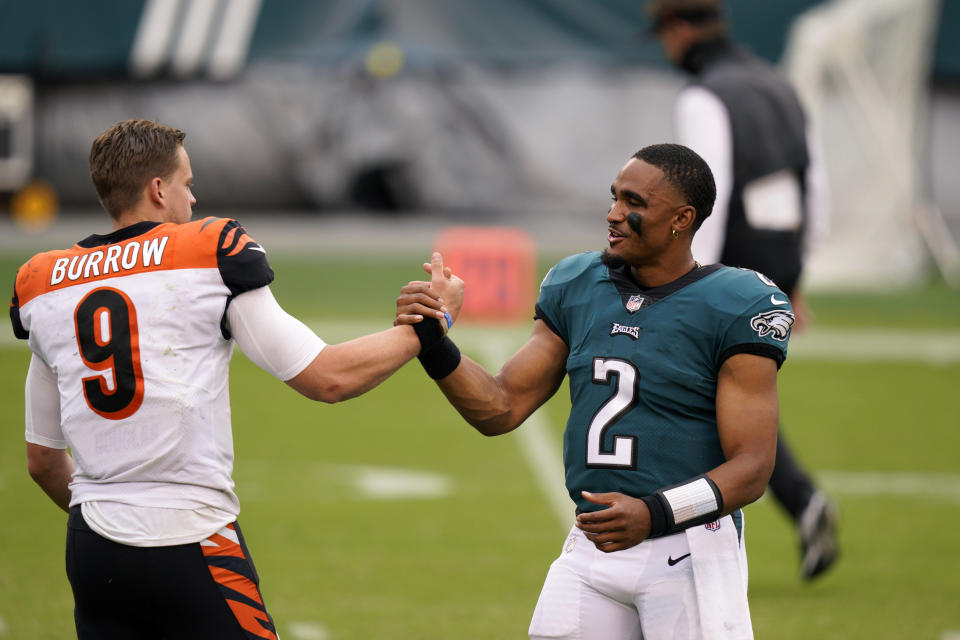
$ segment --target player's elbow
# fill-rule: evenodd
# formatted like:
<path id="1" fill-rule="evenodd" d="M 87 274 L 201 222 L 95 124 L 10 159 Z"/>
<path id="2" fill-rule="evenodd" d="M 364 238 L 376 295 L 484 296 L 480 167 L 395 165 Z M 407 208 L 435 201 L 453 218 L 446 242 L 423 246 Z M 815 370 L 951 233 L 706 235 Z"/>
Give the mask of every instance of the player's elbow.
<path id="1" fill-rule="evenodd" d="M 488 437 L 498 436 L 509 432 L 518 427 L 520 423 L 510 420 L 508 414 L 505 414 L 486 419 L 471 419 L 467 418 L 467 421 L 481 434 Z"/>
<path id="2" fill-rule="evenodd" d="M 27 470 L 32 480 L 37 484 L 42 486 L 44 480 L 50 472 L 50 467 L 34 460 L 28 460 L 27 466 Z"/>
<path id="3" fill-rule="evenodd" d="M 478 423 L 472 422 L 471 424 L 477 432 L 484 436 L 489 437 L 500 435 L 507 432 L 503 430 L 484 423 Z"/>
<path id="4" fill-rule="evenodd" d="M 355 396 L 359 394 L 355 387 L 345 376 L 332 373 L 321 367 L 312 365 L 295 377 L 286 381 L 289 386 L 308 399 L 329 404 L 337 403 Z"/>
<path id="5" fill-rule="evenodd" d="M 747 467 L 746 481 L 744 484 L 744 489 L 745 505 L 754 502 L 760 498 L 764 493 L 771 477 L 775 460 L 775 456 L 762 456 L 758 455 L 749 457 L 745 460 Z"/>
<path id="6" fill-rule="evenodd" d="M 315 385 L 308 389 L 300 391 L 301 394 L 312 400 L 329 404 L 334 404 L 346 400 L 355 396 L 346 386 L 335 380 L 325 380 Z"/>
<path id="7" fill-rule="evenodd" d="M 39 485 L 44 486 L 45 482 L 54 474 L 60 461 L 60 456 L 64 453 L 60 450 L 48 449 L 44 447 L 34 446 L 28 446 L 27 455 L 27 470 L 33 481 Z"/>

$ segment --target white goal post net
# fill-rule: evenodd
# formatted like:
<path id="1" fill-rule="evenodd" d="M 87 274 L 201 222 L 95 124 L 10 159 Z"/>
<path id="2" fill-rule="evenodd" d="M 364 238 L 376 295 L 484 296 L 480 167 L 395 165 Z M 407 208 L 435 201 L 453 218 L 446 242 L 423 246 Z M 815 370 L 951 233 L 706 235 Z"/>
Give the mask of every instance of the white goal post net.
<path id="1" fill-rule="evenodd" d="M 937 207 L 931 202 L 924 164 L 930 73 L 940 0 L 832 0 L 812 8 L 793 24 L 783 61 L 785 71 L 798 90 L 823 149 L 830 186 L 830 233 L 810 261 L 805 280 L 809 286 L 834 288 L 907 286 L 923 281 L 935 267 L 955 286 L 960 285 L 960 253 Z"/>

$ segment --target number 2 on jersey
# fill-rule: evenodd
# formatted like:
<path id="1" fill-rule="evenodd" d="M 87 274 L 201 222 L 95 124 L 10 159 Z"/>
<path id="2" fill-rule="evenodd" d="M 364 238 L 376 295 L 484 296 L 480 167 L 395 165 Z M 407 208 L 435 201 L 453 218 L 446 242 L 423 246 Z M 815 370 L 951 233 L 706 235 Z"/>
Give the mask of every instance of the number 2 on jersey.
<path id="1" fill-rule="evenodd" d="M 612 425 L 635 406 L 638 401 L 639 374 L 633 362 L 616 358 L 598 358 L 593 359 L 593 380 L 595 384 L 610 385 L 612 376 L 616 376 L 616 388 L 614 393 L 598 410 L 591 421 L 587 436 L 586 462 L 588 467 L 636 468 L 637 459 L 637 438 L 633 436 L 615 436 L 612 451 L 603 447 L 606 432 Z"/>
<path id="2" fill-rule="evenodd" d="M 81 358 L 86 366 L 103 374 L 82 378 L 84 396 L 88 405 L 96 413 L 107 419 L 118 420 L 128 417 L 139 409 L 144 395 L 144 385 L 140 361 L 137 318 L 134 306 L 126 294 L 114 288 L 105 287 L 92 290 L 77 305 L 74 315 L 77 341 Z"/>

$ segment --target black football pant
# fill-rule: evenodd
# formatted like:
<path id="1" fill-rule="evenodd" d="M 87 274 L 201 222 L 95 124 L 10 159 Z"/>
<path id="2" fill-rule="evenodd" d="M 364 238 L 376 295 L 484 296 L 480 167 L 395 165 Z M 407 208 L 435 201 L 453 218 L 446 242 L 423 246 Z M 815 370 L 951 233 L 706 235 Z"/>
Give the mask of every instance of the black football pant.
<path id="1" fill-rule="evenodd" d="M 65 567 L 75 598 L 75 621 L 78 640 L 238 639 L 277 638 L 273 622 L 265 609 L 259 589 L 259 579 L 236 522 L 221 530 L 227 536 L 215 534 L 202 543 L 160 547 L 137 547 L 116 543 L 98 535 L 85 523 L 79 505 L 69 511 Z"/>

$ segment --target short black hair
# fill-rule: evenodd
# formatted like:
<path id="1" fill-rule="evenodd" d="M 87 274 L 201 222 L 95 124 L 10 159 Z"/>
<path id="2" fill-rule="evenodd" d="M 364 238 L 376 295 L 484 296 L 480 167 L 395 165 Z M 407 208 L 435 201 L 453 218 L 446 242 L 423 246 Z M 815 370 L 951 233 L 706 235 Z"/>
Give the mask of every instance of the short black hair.
<path id="1" fill-rule="evenodd" d="M 674 186 L 678 188 L 696 212 L 693 230 L 697 231 L 711 212 L 716 198 L 716 186 L 712 172 L 707 164 L 697 153 L 683 145 L 666 143 L 647 146 L 636 152 L 633 157 L 660 169 Z"/>
<path id="2" fill-rule="evenodd" d="M 649 32 L 657 34 L 667 26 L 677 21 L 682 21 L 693 25 L 702 26 L 714 24 L 725 25 L 725 18 L 722 0 L 647 0 L 646 9 L 650 22 Z"/>

